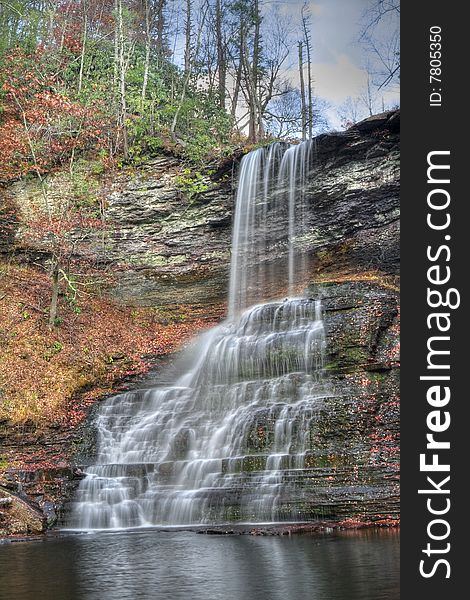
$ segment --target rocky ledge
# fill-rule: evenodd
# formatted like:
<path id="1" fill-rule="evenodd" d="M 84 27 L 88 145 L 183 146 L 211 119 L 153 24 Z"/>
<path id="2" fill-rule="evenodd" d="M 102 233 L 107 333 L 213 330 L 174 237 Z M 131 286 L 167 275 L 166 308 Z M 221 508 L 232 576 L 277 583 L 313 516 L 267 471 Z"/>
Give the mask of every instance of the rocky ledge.
<path id="1" fill-rule="evenodd" d="M 0 487 L 0 538 L 7 535 L 33 535 L 45 532 L 46 520 L 43 513 L 37 506 L 30 502 L 27 496 L 23 499 L 17 494 L 13 494 Z"/>

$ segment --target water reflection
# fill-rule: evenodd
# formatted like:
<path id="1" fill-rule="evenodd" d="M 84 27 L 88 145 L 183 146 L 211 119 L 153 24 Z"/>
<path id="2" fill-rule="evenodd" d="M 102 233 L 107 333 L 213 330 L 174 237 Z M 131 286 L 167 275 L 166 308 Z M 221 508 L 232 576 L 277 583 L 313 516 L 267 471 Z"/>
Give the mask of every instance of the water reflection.
<path id="1" fill-rule="evenodd" d="M 133 600 L 141 599 L 186 600 L 337 600 L 399 600 L 399 535 L 397 531 L 373 531 L 316 537 L 304 535 L 288 537 L 209 536 L 188 532 L 131 532 L 69 536 L 36 543 L 13 544 L 0 547 L 0 598 L 11 600 Z"/>

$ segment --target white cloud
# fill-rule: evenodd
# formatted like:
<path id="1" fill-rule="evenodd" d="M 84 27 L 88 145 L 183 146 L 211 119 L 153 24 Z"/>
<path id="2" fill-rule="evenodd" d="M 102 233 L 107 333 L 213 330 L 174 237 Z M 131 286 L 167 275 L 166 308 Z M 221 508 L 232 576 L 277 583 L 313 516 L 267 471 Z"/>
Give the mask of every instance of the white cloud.
<path id="1" fill-rule="evenodd" d="M 312 64 L 312 72 L 314 75 L 314 86 L 316 95 L 323 97 L 333 103 L 338 104 L 342 103 L 348 96 L 354 96 L 360 94 L 362 89 L 366 85 L 367 77 L 366 72 L 353 63 L 348 56 L 344 54 L 340 54 L 334 62 Z"/>

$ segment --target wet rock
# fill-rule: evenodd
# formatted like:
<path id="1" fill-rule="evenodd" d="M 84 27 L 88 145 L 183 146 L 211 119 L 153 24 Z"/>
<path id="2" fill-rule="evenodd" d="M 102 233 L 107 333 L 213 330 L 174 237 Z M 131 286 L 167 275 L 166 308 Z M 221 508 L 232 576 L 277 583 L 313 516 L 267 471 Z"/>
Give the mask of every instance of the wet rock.
<path id="1" fill-rule="evenodd" d="M 4 489 L 0 487 L 0 536 L 13 535 L 39 534 L 45 530 L 45 523 L 43 513 L 24 500 Z"/>
<path id="2" fill-rule="evenodd" d="M 32 535 L 44 532 L 47 529 L 56 525 L 64 509 L 64 501 L 72 495 L 79 481 L 75 479 L 73 467 L 65 467 L 35 468 L 21 469 L 9 468 L 1 473 L 0 498 L 4 497 L 11 498 L 16 508 L 14 512 L 4 510 L 2 513 L 4 518 L 0 525 L 0 535 Z M 22 449 L 18 447 L 17 455 L 21 455 Z"/>
<path id="3" fill-rule="evenodd" d="M 327 354 L 325 368 L 332 374 L 354 372 L 360 369 L 377 372 L 390 370 L 399 364 L 399 302 L 398 291 L 389 287 L 379 281 L 347 281 L 340 283 L 333 282 L 313 285 L 309 288 L 312 294 L 322 298 L 327 339 Z"/>
<path id="4" fill-rule="evenodd" d="M 49 501 L 45 501 L 40 504 L 43 514 L 46 520 L 46 524 L 47 528 L 51 528 L 56 524 L 58 520 L 58 516 L 56 504 Z"/>

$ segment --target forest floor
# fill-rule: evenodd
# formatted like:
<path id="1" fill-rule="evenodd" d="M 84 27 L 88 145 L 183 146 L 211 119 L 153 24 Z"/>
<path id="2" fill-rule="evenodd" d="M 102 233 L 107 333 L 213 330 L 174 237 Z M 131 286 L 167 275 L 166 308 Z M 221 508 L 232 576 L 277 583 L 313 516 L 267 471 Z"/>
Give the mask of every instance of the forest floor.
<path id="1" fill-rule="evenodd" d="M 223 306 L 208 317 L 196 311 L 189 313 L 186 307 L 170 313 L 164 309 L 123 306 L 98 295 L 82 295 L 79 308 L 62 297 L 60 301 L 60 325 L 51 330 L 48 325 L 48 307 L 50 296 L 50 280 L 45 273 L 34 268 L 0 262 L 0 426 L 0 472 L 9 469 L 33 470 L 67 465 L 68 440 L 86 417 L 90 406 L 99 399 L 121 390 L 125 380 L 146 373 L 158 358 L 181 349 L 195 334 L 213 325 L 222 316 Z"/>

